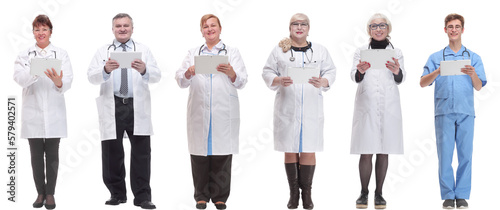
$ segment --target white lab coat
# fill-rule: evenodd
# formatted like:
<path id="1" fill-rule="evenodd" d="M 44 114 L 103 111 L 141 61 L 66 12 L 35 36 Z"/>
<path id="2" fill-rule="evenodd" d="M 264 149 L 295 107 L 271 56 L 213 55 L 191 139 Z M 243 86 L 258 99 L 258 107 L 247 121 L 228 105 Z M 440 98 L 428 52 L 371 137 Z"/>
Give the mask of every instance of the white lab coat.
<path id="1" fill-rule="evenodd" d="M 143 135 L 148 136 L 153 134 L 151 115 L 151 100 L 149 88 L 149 83 L 158 83 L 161 77 L 161 73 L 151 52 L 147 46 L 135 41 L 135 47 L 137 52 L 142 52 L 142 61 L 146 63 L 146 74 L 149 74 L 149 79 L 145 79 L 138 71 L 132 69 L 132 74 L 133 94 L 134 98 L 133 102 L 134 112 L 134 135 Z M 111 140 L 116 139 L 115 106 L 113 83 L 113 75 L 110 75 L 109 79 L 104 80 L 103 74 L 105 64 L 108 59 L 108 48 L 111 44 L 107 44 L 99 49 L 92 60 L 88 70 L 88 79 L 93 84 L 100 85 L 100 96 L 96 99 L 99 117 L 101 140 Z M 121 73 L 115 70 L 110 74 Z M 112 46 L 110 50 L 114 50 Z"/>
<path id="2" fill-rule="evenodd" d="M 73 77 L 72 68 L 69 57 L 66 51 L 51 44 L 44 49 L 47 55 L 43 56 L 34 45 L 26 50 L 21 52 L 16 59 L 14 69 L 14 80 L 23 88 L 23 92 L 21 114 L 21 138 L 63 138 L 67 137 L 67 124 L 64 94 L 71 86 Z M 62 80 L 63 86 L 58 89 L 53 82 L 46 75 L 36 76 L 30 76 L 30 70 L 31 58 L 35 57 L 36 50 L 36 58 L 56 58 L 62 60 L 62 66 L 63 76 Z M 56 69 L 57 73 L 60 74 L 61 69 Z"/>
<path id="3" fill-rule="evenodd" d="M 402 118 L 399 91 L 392 72 L 388 68 L 380 69 L 369 68 L 366 72 L 362 81 L 358 85 L 356 95 L 353 119 L 351 142 L 351 154 L 403 154 L 403 148 Z M 355 74 L 357 70 L 357 65 L 360 61 L 360 49 L 368 49 L 368 44 L 356 50 L 354 57 L 354 61 L 351 73 L 352 80 L 355 81 Z M 396 58 L 400 64 L 400 68 L 403 74 L 403 78 L 402 83 L 405 80 L 406 74 L 404 67 L 404 60 L 403 55 L 400 49 L 395 48 Z M 393 49 L 392 45 L 388 45 L 386 49 Z"/>
<path id="4" fill-rule="evenodd" d="M 274 107 L 274 146 L 275 150 L 283 152 L 297 153 L 300 151 L 301 129 L 302 126 L 302 152 L 318 152 L 323 150 L 323 130 L 324 120 L 322 91 L 329 90 L 335 79 L 336 73 L 336 69 L 330 55 L 325 47 L 319 44 L 313 42 L 311 47 L 313 51 L 312 54 L 310 49 L 305 53 L 298 51 L 293 51 L 295 61 L 290 61 L 291 54 L 288 50 L 285 54 L 280 47 L 276 46 L 271 53 L 263 69 L 262 76 L 267 86 L 272 90 L 277 90 Z M 286 75 L 285 70 L 289 67 L 300 67 L 303 65 L 311 67 L 318 67 L 320 70 L 320 75 L 328 80 L 329 87 L 325 87 L 317 88 L 310 84 L 293 84 L 287 87 L 279 86 L 271 86 L 274 78 Z"/>
<path id="5" fill-rule="evenodd" d="M 212 155 L 220 155 L 237 154 L 239 151 L 239 127 L 240 123 L 239 102 L 237 89 L 242 89 L 245 85 L 247 81 L 247 76 L 246 69 L 238 49 L 226 45 L 228 60 L 237 75 L 234 84 L 226 74 L 198 74 L 193 76 L 189 80 L 185 78 L 185 73 L 190 66 L 194 65 L 194 56 L 198 56 L 200 47 L 196 47 L 188 51 L 188 54 L 183 61 L 182 65 L 176 73 L 176 79 L 178 84 L 181 88 L 185 88 L 189 87 L 189 95 L 187 109 L 187 126 L 188 146 L 190 154 L 202 156 L 207 156 L 208 152 L 208 140 L 210 116 L 210 111 L 212 115 Z M 223 46 L 222 41 L 212 48 L 212 52 L 216 55 Z M 222 51 L 219 55 L 226 55 Z"/>

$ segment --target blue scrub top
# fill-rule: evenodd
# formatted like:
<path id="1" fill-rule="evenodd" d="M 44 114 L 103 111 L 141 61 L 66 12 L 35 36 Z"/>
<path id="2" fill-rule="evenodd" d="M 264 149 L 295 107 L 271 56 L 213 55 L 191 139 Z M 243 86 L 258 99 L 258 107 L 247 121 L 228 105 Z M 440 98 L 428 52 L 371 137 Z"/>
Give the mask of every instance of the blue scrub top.
<path id="1" fill-rule="evenodd" d="M 435 82 L 436 83 L 434 92 L 435 112 L 435 116 L 456 113 L 466 114 L 468 115 L 475 116 L 474 105 L 474 95 L 472 81 L 469 75 L 441 76 L 440 74 L 431 85 Z M 443 59 L 443 50 L 446 61 L 455 60 L 462 60 L 469 59 L 467 52 L 463 53 L 466 47 L 462 46 L 458 53 L 452 51 L 449 46 L 444 49 L 432 54 L 429 58 L 424 68 L 423 76 L 429 74 L 440 67 L 440 63 Z M 471 66 L 473 66 L 479 78 L 482 82 L 482 86 L 485 86 L 487 82 L 482 61 L 480 56 L 468 49 L 467 50 L 470 54 Z"/>

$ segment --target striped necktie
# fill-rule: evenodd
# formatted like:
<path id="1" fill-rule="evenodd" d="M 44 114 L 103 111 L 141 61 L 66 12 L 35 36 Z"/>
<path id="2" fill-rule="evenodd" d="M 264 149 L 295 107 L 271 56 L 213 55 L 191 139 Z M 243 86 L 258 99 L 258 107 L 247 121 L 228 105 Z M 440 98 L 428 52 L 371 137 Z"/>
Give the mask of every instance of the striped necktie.
<path id="1" fill-rule="evenodd" d="M 127 68 L 121 68 L 121 83 L 119 92 L 124 96 L 126 96 L 128 93 L 128 81 Z M 123 51 L 126 52 L 126 44 L 123 43 L 119 46 L 122 47 Z"/>

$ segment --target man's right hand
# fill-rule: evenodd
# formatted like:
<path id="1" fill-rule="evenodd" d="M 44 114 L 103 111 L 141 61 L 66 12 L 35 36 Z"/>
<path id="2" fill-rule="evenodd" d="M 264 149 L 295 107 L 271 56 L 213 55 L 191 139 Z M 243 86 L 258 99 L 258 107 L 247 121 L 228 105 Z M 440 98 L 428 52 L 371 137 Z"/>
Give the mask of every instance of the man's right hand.
<path id="1" fill-rule="evenodd" d="M 108 60 L 105 65 L 104 68 L 105 72 L 109 74 L 110 72 L 111 74 L 111 71 L 118 69 L 120 65 L 119 64 L 117 61 L 112 59 L 108 58 Z"/>

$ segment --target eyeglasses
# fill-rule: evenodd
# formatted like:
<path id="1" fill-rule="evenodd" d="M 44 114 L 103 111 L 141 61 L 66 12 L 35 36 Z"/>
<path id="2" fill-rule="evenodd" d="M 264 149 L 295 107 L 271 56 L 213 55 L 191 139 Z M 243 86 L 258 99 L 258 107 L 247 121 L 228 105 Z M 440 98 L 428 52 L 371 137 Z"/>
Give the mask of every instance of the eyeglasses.
<path id="1" fill-rule="evenodd" d="M 302 23 L 294 22 L 290 24 L 294 27 L 300 27 L 298 26 L 304 27 L 308 27 L 309 25 L 310 24 L 303 22 L 305 23 Z"/>
<path id="2" fill-rule="evenodd" d="M 370 24 L 369 26 L 371 30 L 377 30 L 377 28 L 384 29 L 385 29 L 389 26 L 388 25 L 387 23 L 381 23 L 379 24 Z"/>
<path id="3" fill-rule="evenodd" d="M 33 32 L 37 33 L 41 33 L 41 32 L 45 33 L 51 30 L 52 29 L 42 28 L 44 29 L 39 30 L 41 29 L 34 29 Z"/>
<path id="4" fill-rule="evenodd" d="M 462 26 L 461 25 L 457 25 L 453 26 L 454 25 L 448 25 L 447 28 L 449 30 L 453 30 L 454 27 L 456 30 L 461 30 L 462 28 Z"/>

